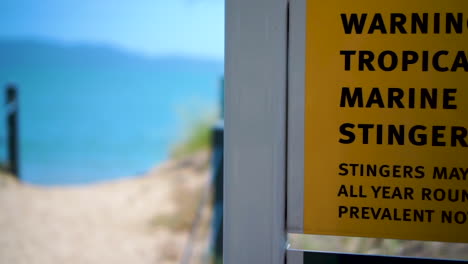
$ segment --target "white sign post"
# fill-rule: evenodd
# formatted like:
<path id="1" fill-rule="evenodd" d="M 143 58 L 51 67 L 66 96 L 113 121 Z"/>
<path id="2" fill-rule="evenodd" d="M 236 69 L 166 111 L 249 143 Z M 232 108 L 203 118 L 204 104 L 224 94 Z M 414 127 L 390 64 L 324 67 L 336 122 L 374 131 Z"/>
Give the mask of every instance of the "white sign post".
<path id="1" fill-rule="evenodd" d="M 226 0 L 225 112 L 225 135 L 224 148 L 225 152 L 224 191 L 224 263 L 229 264 L 281 264 L 285 261 L 286 234 L 285 227 L 286 138 L 287 28 L 287 0 Z"/>
<path id="2" fill-rule="evenodd" d="M 464 46 L 468 30 L 467 3 L 461 0 L 449 0 L 449 4 L 434 0 L 427 6 L 417 1 L 394 0 L 391 7 L 369 0 L 347 1 L 289 0 L 226 0 L 226 15 L 224 181 L 224 264 L 263 263 L 267 264 L 302 263 L 453 263 L 447 260 L 390 257 L 367 255 L 286 250 L 286 232 L 327 235 L 339 235 L 455 242 L 466 242 L 466 189 L 461 190 L 462 197 L 456 201 L 441 197 L 445 188 L 466 188 L 466 152 L 468 139 L 466 124 L 468 114 L 466 84 L 468 61 Z M 450 70 L 441 57 L 458 50 Z M 369 28 L 363 30 L 365 17 L 373 11 Z M 427 55 L 435 50 L 431 69 L 425 66 L 429 61 Z M 440 26 L 440 14 L 444 11 L 445 27 Z M 382 17 L 389 18 L 389 36 Z M 400 68 L 396 56 L 401 53 L 404 57 Z M 420 90 L 421 100 L 410 99 Z M 418 53 L 422 56 L 420 68 L 416 65 Z M 443 173 L 442 168 L 452 168 L 452 174 Z M 369 138 L 370 130 L 376 127 L 376 134 Z M 426 127 L 432 127 L 432 134 L 424 133 Z M 374 62 L 374 52 L 382 58 Z M 427 88 L 437 84 L 444 88 Z M 414 22 L 405 24 L 408 17 Z M 407 92 L 409 100 L 402 100 Z M 397 88 L 405 83 L 409 87 Z M 429 28 L 435 32 L 426 34 Z"/>

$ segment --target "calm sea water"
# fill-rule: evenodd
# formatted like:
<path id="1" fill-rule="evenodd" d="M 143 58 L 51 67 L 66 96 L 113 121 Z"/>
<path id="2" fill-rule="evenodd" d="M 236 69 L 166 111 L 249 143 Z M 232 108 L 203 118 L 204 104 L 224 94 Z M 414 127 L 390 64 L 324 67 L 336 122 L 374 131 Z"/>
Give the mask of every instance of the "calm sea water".
<path id="1" fill-rule="evenodd" d="M 35 68 L 33 69 L 3 69 L 0 73 L 0 84 L 13 80 L 18 84 L 20 91 L 20 125 L 21 177 L 26 182 L 44 185 L 81 184 L 137 175 L 141 174 L 168 158 L 168 154 L 172 146 L 185 135 L 187 120 L 193 120 L 215 110 L 219 101 L 219 75 L 215 73 L 128 70 L 108 69 L 79 69 Z M 4 120 L 0 127 L 1 159 L 5 160 L 5 124 Z"/>

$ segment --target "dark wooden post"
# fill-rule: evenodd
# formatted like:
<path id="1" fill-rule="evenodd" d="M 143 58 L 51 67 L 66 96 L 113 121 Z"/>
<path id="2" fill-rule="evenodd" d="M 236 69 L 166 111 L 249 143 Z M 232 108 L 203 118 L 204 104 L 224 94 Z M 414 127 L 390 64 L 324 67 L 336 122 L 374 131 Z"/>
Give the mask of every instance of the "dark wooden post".
<path id="1" fill-rule="evenodd" d="M 223 148 L 224 132 L 224 76 L 220 81 L 220 107 L 221 105 L 220 114 L 220 120 L 215 126 L 212 131 L 212 144 L 213 150 L 212 161 L 213 173 L 212 171 L 213 197 L 213 214 L 212 227 L 211 248 L 213 256 L 213 264 L 221 264 L 223 255 L 223 181 L 224 183 L 223 175 L 224 165 L 223 167 L 224 157 L 224 146 Z"/>
<path id="2" fill-rule="evenodd" d="M 224 127 L 222 123 L 219 123 L 213 130 L 212 134 L 213 154 L 213 181 L 212 179 L 214 189 L 213 198 L 214 208 L 212 226 L 212 236 L 211 240 L 214 259 L 213 263 L 218 264 L 222 263 L 223 243 L 223 182 L 223 172 L 224 168 L 223 164 L 224 160 L 223 155 L 224 150 L 223 146 L 224 132 Z"/>
<path id="3" fill-rule="evenodd" d="M 7 119 L 8 153 L 8 164 L 11 171 L 18 179 L 19 177 L 19 159 L 18 136 L 19 132 L 18 121 L 19 112 L 18 93 L 16 86 L 12 84 L 8 84 L 6 88 Z"/>

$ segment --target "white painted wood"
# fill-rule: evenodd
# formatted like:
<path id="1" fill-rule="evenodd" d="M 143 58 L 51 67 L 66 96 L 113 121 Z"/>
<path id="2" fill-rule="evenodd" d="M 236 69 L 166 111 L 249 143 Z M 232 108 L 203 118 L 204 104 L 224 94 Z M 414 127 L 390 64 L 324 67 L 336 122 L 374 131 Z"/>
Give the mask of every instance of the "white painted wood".
<path id="1" fill-rule="evenodd" d="M 303 264 L 304 260 L 304 252 L 299 250 L 289 249 L 287 251 L 287 259 L 286 263 L 289 264 Z"/>
<path id="2" fill-rule="evenodd" d="M 283 264 L 285 260 L 286 229 L 285 224 L 286 122 L 286 88 L 287 0 L 226 0 L 225 85 L 225 133 L 224 226 L 224 264 Z"/>
<path id="3" fill-rule="evenodd" d="M 287 228 L 288 232 L 299 233 L 303 232 L 304 191 L 304 108 L 305 100 L 304 96 L 305 78 L 305 38 L 306 0 L 290 0 L 289 29 L 289 43 L 288 82 L 288 164 L 287 173 L 288 171 L 287 207 Z"/>

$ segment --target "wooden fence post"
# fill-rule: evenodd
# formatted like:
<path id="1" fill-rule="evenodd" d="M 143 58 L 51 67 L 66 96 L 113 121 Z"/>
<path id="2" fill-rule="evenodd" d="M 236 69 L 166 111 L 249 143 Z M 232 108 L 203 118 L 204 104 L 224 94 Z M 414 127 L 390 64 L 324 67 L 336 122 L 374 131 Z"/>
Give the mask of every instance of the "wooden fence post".
<path id="1" fill-rule="evenodd" d="M 20 178 L 19 163 L 19 144 L 18 140 L 19 130 L 18 119 L 19 113 L 18 90 L 16 86 L 12 84 L 6 85 L 6 103 L 8 108 L 7 115 L 8 154 L 8 164 L 11 171 L 17 178 Z"/>

